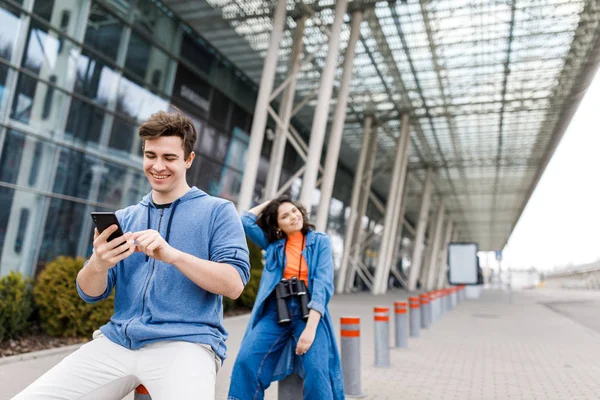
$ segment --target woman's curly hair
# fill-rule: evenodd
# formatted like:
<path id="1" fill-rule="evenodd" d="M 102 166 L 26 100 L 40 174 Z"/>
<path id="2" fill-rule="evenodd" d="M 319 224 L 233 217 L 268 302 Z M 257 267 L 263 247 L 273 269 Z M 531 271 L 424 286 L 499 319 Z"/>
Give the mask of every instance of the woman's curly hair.
<path id="1" fill-rule="evenodd" d="M 303 220 L 303 226 L 301 230 L 302 234 L 306 235 L 310 229 L 315 229 L 314 225 L 310 223 L 308 217 L 306 209 L 300 204 L 291 200 L 288 196 L 281 196 L 271 201 L 267 206 L 266 206 L 258 217 L 256 223 L 265 233 L 269 242 L 269 243 L 274 242 L 282 238 L 287 237 L 285 233 L 279 229 L 278 222 L 278 210 L 281 204 L 290 203 L 294 205 L 301 213 Z"/>

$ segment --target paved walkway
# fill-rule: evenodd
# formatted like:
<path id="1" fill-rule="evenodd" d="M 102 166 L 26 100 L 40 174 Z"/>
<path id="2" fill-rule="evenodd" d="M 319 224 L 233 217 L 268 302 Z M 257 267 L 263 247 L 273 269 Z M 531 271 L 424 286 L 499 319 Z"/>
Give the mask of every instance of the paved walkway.
<path id="1" fill-rule="evenodd" d="M 364 294 L 334 297 L 330 306 L 338 332 L 340 316 L 361 316 L 362 386 L 367 399 L 417 399 L 478 399 L 600 399 L 600 327 L 597 322 L 587 321 L 592 315 L 589 310 L 595 309 L 595 320 L 600 304 L 600 292 L 579 292 L 540 289 L 514 293 L 510 302 L 506 293 L 499 291 L 485 291 L 480 299 L 465 301 L 428 329 L 421 332 L 421 337 L 409 339 L 409 349 L 391 349 L 391 368 L 374 368 L 372 309 L 374 305 L 392 305 L 394 300 L 403 300 L 407 295 L 396 293 L 375 297 Z M 65 356 L 63 352 L 59 354 L 24 361 L 8 363 L 0 361 L 0 400 L 8 399 Z M 229 358 L 218 375 L 217 399 L 226 399 L 232 364 L 247 322 L 247 315 L 226 319 L 225 324 L 230 333 L 229 346 Z M 276 384 L 267 391 L 266 399 L 276 399 Z"/>

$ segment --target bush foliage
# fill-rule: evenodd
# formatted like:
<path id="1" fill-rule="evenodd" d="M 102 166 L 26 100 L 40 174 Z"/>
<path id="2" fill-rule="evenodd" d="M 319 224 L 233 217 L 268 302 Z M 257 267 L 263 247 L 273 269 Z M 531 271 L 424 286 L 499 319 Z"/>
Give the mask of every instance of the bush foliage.
<path id="1" fill-rule="evenodd" d="M 250 278 L 239 298 L 235 300 L 235 301 L 225 297 L 223 298 L 224 306 L 224 311 L 230 311 L 234 309 L 252 309 L 256 298 L 263 270 L 263 257 L 261 249 L 251 241 L 247 240 L 248 244 L 250 260 Z"/>
<path id="2" fill-rule="evenodd" d="M 32 287 L 32 283 L 30 279 L 24 279 L 21 274 L 12 271 L 8 274 L 0 279 L 0 342 L 5 339 L 14 338 L 24 333 L 27 329 L 29 325 L 28 321 L 33 311 Z"/>
<path id="3" fill-rule="evenodd" d="M 44 271 L 40 273 L 34 289 L 34 300 L 39 312 L 40 324 L 42 328 L 48 335 L 55 336 L 72 337 L 77 336 L 90 337 L 94 330 L 107 322 L 113 314 L 114 305 L 114 294 L 107 299 L 94 304 L 85 303 L 78 295 L 76 287 L 76 278 L 78 273 L 83 266 L 85 260 L 81 258 L 74 258 L 61 256 L 47 265 Z"/>

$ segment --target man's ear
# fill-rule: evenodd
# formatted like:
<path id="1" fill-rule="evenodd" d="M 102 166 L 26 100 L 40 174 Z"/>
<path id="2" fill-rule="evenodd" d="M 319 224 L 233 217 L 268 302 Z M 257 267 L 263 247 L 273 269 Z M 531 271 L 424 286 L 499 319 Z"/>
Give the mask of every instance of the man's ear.
<path id="1" fill-rule="evenodd" d="M 192 151 L 188 157 L 188 159 L 186 161 L 186 168 L 190 168 L 195 157 L 195 153 Z"/>

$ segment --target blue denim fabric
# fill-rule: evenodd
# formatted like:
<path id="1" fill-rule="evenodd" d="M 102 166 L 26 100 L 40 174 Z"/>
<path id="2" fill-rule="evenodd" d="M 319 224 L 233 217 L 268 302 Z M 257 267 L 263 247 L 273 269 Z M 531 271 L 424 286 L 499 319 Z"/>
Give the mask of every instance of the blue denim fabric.
<path id="1" fill-rule="evenodd" d="M 279 325 L 277 321 L 277 312 L 274 299 L 270 299 L 266 302 L 264 315 L 245 339 L 241 347 L 234 365 L 229 392 L 228 400 L 263 400 L 265 391 L 270 385 L 279 359 L 286 346 L 291 344 L 294 350 L 306 324 L 301 317 L 300 306 L 297 298 L 291 298 L 288 302 L 288 307 L 292 320 L 290 325 Z M 333 391 L 327 363 L 323 363 L 323 355 L 329 353 L 329 344 L 326 331 L 323 323 L 319 323 L 313 344 L 304 356 L 298 356 L 301 360 L 304 373 L 304 399 L 333 400 Z"/>
<path id="2" fill-rule="evenodd" d="M 335 329 L 328 308 L 329 300 L 334 292 L 333 256 L 329 237 L 324 233 L 311 230 L 306 234 L 306 247 L 302 253 L 308 265 L 308 289 L 310 296 L 308 307 L 320 313 L 321 317 L 316 335 L 316 340 L 325 340 L 326 344 L 323 351 L 319 351 L 321 367 L 326 369 L 329 383 L 325 385 L 332 394 L 334 400 L 344 400 L 344 391 L 340 357 L 336 340 Z M 264 318 L 276 319 L 276 311 L 272 309 L 273 314 L 268 311 L 269 306 L 273 307 L 269 297 L 280 280 L 286 263 L 285 256 L 285 239 L 270 243 L 262 230 L 256 223 L 256 215 L 246 212 L 242 215 L 242 225 L 247 236 L 255 243 L 265 250 L 265 264 L 256 299 L 241 347 L 242 351 L 237 359 L 253 349 L 256 336 L 268 336 L 277 329 L 276 322 L 264 322 L 266 328 L 262 326 Z M 275 343 L 278 355 L 270 381 L 280 380 L 293 373 L 305 378 L 303 367 L 303 357 L 294 356 L 295 345 L 294 340 L 286 340 L 280 350 L 279 343 Z M 271 337 L 271 346 L 278 337 Z M 258 335 L 253 332 L 261 326 Z M 311 393 L 311 399 L 320 398 Z M 331 398 L 330 394 L 322 397 L 326 399 Z M 236 390 L 235 394 L 243 394 Z M 313 343 L 313 347 L 320 345 Z M 247 392 L 244 396 L 250 396 Z"/>

